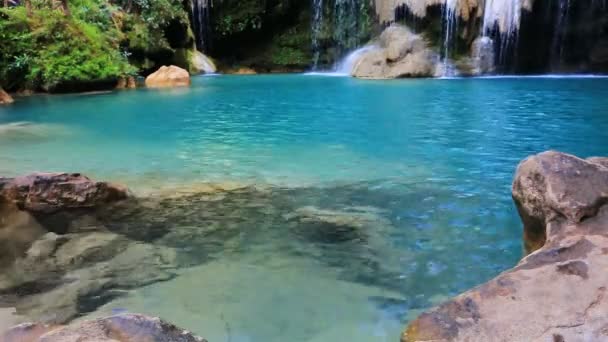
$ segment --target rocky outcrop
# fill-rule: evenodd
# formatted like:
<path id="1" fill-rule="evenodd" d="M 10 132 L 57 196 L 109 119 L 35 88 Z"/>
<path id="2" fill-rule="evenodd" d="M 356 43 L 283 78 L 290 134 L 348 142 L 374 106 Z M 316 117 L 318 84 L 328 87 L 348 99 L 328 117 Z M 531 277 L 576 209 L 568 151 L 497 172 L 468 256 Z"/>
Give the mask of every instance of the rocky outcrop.
<path id="1" fill-rule="evenodd" d="M 105 182 L 97 182 L 79 174 L 55 173 L 38 173 L 20 177 L 0 179 L 0 301 L 3 307 L 14 308 L 18 314 L 33 320 L 56 324 L 63 324 L 77 317 L 90 298 L 101 296 L 113 296 L 116 291 L 174 278 L 176 253 L 173 248 L 138 242 L 111 230 L 103 221 L 111 207 L 126 202 L 135 202 L 125 188 Z"/>
<path id="2" fill-rule="evenodd" d="M 513 196 L 524 225 L 524 238 L 529 254 L 515 267 L 485 284 L 465 293 L 446 303 L 421 315 L 406 328 L 401 337 L 401 342 L 429 341 L 608 341 L 608 276 L 605 271 L 608 267 L 608 158 L 592 158 L 585 160 L 559 152 L 546 152 L 524 160 L 518 167 L 513 186 Z"/>
<path id="3" fill-rule="evenodd" d="M 258 73 L 253 69 L 248 67 L 239 67 L 239 68 L 231 70 L 228 71 L 229 74 L 242 75 L 254 75 Z"/>
<path id="4" fill-rule="evenodd" d="M 1 88 L 0 89 L 0 105 L 5 104 L 10 104 L 14 102 L 13 98 Z"/>
<path id="5" fill-rule="evenodd" d="M 471 75 L 480 75 L 493 73 L 495 70 L 495 56 L 494 43 L 492 39 L 484 36 L 476 38 L 472 44 L 471 51 Z"/>
<path id="6" fill-rule="evenodd" d="M 445 0 L 375 0 L 375 8 L 381 22 L 393 22 L 395 19 L 395 13 L 397 8 L 405 6 L 413 16 L 420 18 L 426 17 L 429 7 L 441 5 L 445 3 Z M 466 21 L 470 18 L 478 17 L 482 15 L 482 8 L 483 2 L 479 0 L 462 0 L 460 1 L 454 1 L 453 5 L 457 14 Z"/>
<path id="7" fill-rule="evenodd" d="M 194 73 L 216 73 L 217 69 L 213 61 L 208 57 L 199 51 L 193 51 L 190 58 L 191 71 Z"/>
<path id="8" fill-rule="evenodd" d="M 133 89 L 137 88 L 137 84 L 135 79 L 132 75 L 127 77 L 123 77 L 119 78 L 116 87 L 116 89 Z"/>
<path id="9" fill-rule="evenodd" d="M 60 210 L 86 208 L 90 208 L 127 198 L 129 193 L 126 188 L 111 183 L 94 181 L 83 175 L 76 173 L 36 173 L 13 178 L 0 178 L 0 202 L 12 203 L 19 209 L 34 213 L 52 213 Z"/>
<path id="10" fill-rule="evenodd" d="M 171 65 L 173 66 L 163 66 L 155 72 L 151 74 L 146 78 L 145 83 L 147 87 L 152 88 L 175 87 L 179 87 L 190 86 L 191 82 L 189 72 L 179 67 Z"/>
<path id="11" fill-rule="evenodd" d="M 196 336 L 189 332 L 157 318 L 134 314 L 123 314 L 100 319 L 88 321 L 72 326 L 59 326 L 31 323 L 25 323 L 14 327 L 1 336 L 0 341 L 7 342 L 55 342 L 78 341 L 115 342 L 119 341 L 140 342 L 154 341 L 191 342 L 207 342 L 203 338 Z"/>
<path id="12" fill-rule="evenodd" d="M 426 42 L 422 37 L 411 32 L 408 28 L 398 25 L 391 25 L 381 35 L 379 41 L 379 48 L 364 52 L 355 64 L 353 68 L 352 75 L 359 78 L 374 79 L 387 79 L 407 77 L 428 77 L 433 76 L 438 58 L 428 47 Z"/>

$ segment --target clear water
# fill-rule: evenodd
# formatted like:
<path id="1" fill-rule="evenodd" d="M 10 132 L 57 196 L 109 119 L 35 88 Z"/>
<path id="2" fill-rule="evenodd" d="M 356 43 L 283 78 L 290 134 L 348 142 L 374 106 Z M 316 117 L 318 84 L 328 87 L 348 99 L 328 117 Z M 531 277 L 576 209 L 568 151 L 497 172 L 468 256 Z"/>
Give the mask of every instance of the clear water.
<path id="1" fill-rule="evenodd" d="M 510 184 L 517 163 L 525 156 L 552 148 L 583 156 L 608 155 L 608 78 L 532 78 L 369 81 L 314 75 L 196 77 L 190 89 L 126 91 L 94 95 L 37 96 L 17 101 L 14 106 L 0 108 L 0 175 L 13 175 L 36 171 L 79 171 L 98 178 L 124 182 L 140 195 L 154 194 L 159 189 L 195 189 L 199 182 L 225 182 L 263 185 L 266 190 L 231 193 L 212 204 L 186 200 L 173 205 L 178 215 L 161 223 L 171 233 L 150 243 L 179 249 L 183 261 L 175 279 L 134 289 L 84 314 L 88 317 L 124 310 L 162 316 L 213 341 L 396 341 L 404 324 L 422 310 L 486 280 L 515 264 L 521 256 L 521 226 L 510 196 Z M 343 240 L 318 236 L 284 218 L 303 207 L 357 217 L 365 230 L 365 239 Z"/>

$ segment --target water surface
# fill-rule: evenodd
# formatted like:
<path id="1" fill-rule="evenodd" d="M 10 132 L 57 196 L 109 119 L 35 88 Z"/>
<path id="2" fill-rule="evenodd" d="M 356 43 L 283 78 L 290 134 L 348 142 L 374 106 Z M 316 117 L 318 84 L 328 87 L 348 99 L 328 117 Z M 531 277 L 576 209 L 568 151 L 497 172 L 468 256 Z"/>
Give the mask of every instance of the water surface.
<path id="1" fill-rule="evenodd" d="M 79 171 L 97 178 L 124 182 L 140 196 L 161 196 L 155 190 L 190 189 L 193 197 L 163 204 L 170 218 L 162 220 L 163 237 L 149 237 L 147 243 L 178 249 L 180 267 L 172 280 L 125 291 L 118 297 L 81 308 L 84 318 L 126 310 L 162 316 L 213 341 L 333 341 L 346 338 L 352 341 L 396 341 L 403 325 L 422 310 L 490 278 L 515 264 L 521 256 L 521 226 L 510 196 L 510 185 L 517 162 L 529 155 L 553 148 L 585 157 L 608 154 L 608 78 L 532 78 L 371 81 L 316 75 L 195 77 L 190 89 L 122 91 L 95 95 L 36 96 L 18 100 L 14 106 L 0 108 L 0 174 L 8 176 L 35 171 Z M 203 182 L 257 185 L 246 190 L 228 193 L 213 201 L 201 200 L 195 190 Z M 334 233 L 336 219 L 353 221 L 363 232 L 353 237 Z M 321 224 L 298 219 L 302 214 L 322 217 Z M 134 225 L 145 218 L 134 216 L 129 223 Z"/>

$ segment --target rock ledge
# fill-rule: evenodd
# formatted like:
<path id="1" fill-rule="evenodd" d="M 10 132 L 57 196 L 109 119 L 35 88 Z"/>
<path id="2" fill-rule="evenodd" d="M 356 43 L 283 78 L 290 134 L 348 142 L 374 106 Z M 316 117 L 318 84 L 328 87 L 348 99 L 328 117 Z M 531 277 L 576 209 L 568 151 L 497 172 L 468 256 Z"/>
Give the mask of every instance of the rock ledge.
<path id="1" fill-rule="evenodd" d="M 34 323 L 25 323 L 14 327 L 0 337 L 1 342 L 51 342 L 82 341 L 109 342 L 146 342 L 150 341 L 165 342 L 205 342 L 207 341 L 160 319 L 136 314 L 125 314 L 89 321 L 73 326 L 57 326 Z"/>
<path id="2" fill-rule="evenodd" d="M 608 158 L 592 158 L 584 160 L 571 155 L 550 151 L 525 159 L 518 167 L 513 186 L 513 196 L 524 225 L 524 239 L 529 255 L 513 268 L 484 284 L 460 295 L 448 302 L 421 315 L 409 325 L 402 335 L 401 342 L 426 341 L 440 342 L 445 341 L 608 341 L 608 335 L 608 244 Z"/>

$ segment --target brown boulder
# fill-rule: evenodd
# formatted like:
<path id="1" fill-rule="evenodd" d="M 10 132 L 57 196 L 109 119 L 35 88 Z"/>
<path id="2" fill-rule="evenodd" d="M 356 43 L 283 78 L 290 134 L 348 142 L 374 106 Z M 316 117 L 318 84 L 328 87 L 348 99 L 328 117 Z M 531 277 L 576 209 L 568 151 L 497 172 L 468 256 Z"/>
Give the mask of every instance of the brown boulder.
<path id="1" fill-rule="evenodd" d="M 589 160 L 584 160 L 571 155 L 550 151 L 529 158 L 523 161 L 518 167 L 512 190 L 514 200 L 524 224 L 524 240 L 527 252 L 532 252 L 542 247 L 546 241 L 551 244 L 559 242 L 572 233 L 568 231 L 548 231 L 548 227 L 561 226 L 563 222 L 576 225 L 585 219 L 596 216 L 603 204 L 608 202 L 608 169 L 605 165 L 606 158 L 593 158 Z"/>
<path id="2" fill-rule="evenodd" d="M 0 89 L 0 104 L 10 104 L 14 102 L 13 98 L 1 88 Z"/>
<path id="3" fill-rule="evenodd" d="M 190 86 L 191 82 L 189 73 L 184 69 L 171 65 L 173 66 L 163 66 L 158 70 L 147 77 L 145 81 L 146 86 L 150 88 L 177 87 Z"/>
<path id="4" fill-rule="evenodd" d="M 133 76 L 129 76 L 127 77 L 123 77 L 119 78 L 116 87 L 116 89 L 134 89 L 137 87 L 135 78 Z"/>
<path id="5" fill-rule="evenodd" d="M 608 341 L 608 272 L 608 171 L 608 158 L 581 159 L 574 156 L 556 152 L 545 152 L 524 160 L 518 167 L 513 186 L 513 196 L 523 221 L 526 244 L 532 253 L 523 259 L 517 266 L 486 283 L 457 297 L 450 301 L 421 315 L 406 328 L 401 337 L 401 342 L 431 341 Z"/>
<path id="6" fill-rule="evenodd" d="M 94 181 L 83 175 L 76 173 L 71 174 L 65 173 L 35 173 L 29 175 L 12 178 L 0 178 L 0 202 L 12 203 L 22 210 L 34 213 L 51 213 L 66 209 L 90 208 L 127 198 L 129 193 L 126 188 L 111 183 Z"/>
<path id="7" fill-rule="evenodd" d="M 16 326 L 0 336 L 0 342 L 55 342 L 80 341 L 113 342 L 125 341 L 134 342 L 146 342 L 150 341 L 163 342 L 207 342 L 205 340 L 158 318 L 134 314 L 125 314 L 89 321 L 73 326 L 52 326 L 43 324 L 27 323 Z"/>

